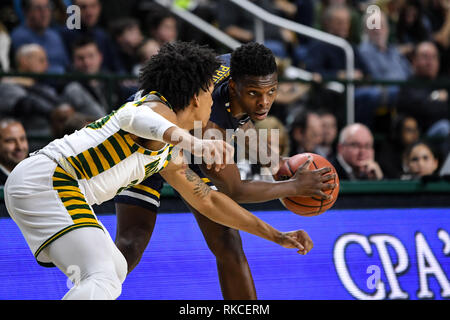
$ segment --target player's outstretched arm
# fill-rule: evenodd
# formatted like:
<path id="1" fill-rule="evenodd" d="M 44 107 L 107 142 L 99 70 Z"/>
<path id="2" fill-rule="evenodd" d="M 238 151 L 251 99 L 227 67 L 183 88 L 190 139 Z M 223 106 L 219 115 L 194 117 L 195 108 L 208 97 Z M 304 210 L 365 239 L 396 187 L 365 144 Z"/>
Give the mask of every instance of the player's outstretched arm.
<path id="1" fill-rule="evenodd" d="M 329 174 L 332 168 L 324 168 L 316 170 L 306 170 L 311 162 L 308 162 L 300 166 L 295 174 L 290 180 L 281 181 L 242 180 L 237 165 L 233 163 L 226 165 L 223 170 L 217 171 L 210 170 L 204 164 L 200 165 L 202 170 L 219 190 L 227 195 L 239 203 L 253 203 L 264 202 L 286 197 L 303 196 L 314 196 L 326 200 L 330 198 L 324 192 L 330 190 L 336 186 L 329 182 L 335 178 L 335 174 Z M 213 122 L 209 121 L 207 125 L 206 129 L 213 129 L 221 131 L 224 137 L 226 136 L 225 131 Z M 254 125 L 250 121 L 240 129 L 244 131 L 254 129 Z M 248 140 L 244 140 L 246 143 L 245 151 L 255 146 L 247 144 Z M 280 157 L 280 163 L 289 159 Z"/>
<path id="2" fill-rule="evenodd" d="M 139 137 L 149 140 L 154 140 L 168 143 L 174 145 L 195 155 L 203 158 L 209 169 L 213 168 L 217 171 L 224 168 L 226 163 L 233 159 L 234 148 L 229 144 L 224 141 L 200 139 L 193 136 L 186 130 L 178 126 L 177 121 L 176 114 L 164 105 L 156 102 L 148 104 L 144 104 L 138 107 L 132 106 L 126 106 L 118 111 L 117 116 L 121 129 Z"/>
<path id="3" fill-rule="evenodd" d="M 323 168 L 315 170 L 311 170 L 305 169 L 309 166 L 310 162 L 306 162 L 298 168 L 295 174 L 291 179 L 283 181 L 242 180 L 236 164 L 229 164 L 224 169 L 219 172 L 214 172 L 203 167 L 202 169 L 220 191 L 226 194 L 238 203 L 253 203 L 264 202 L 290 196 L 314 196 L 326 200 L 331 197 L 323 192 L 334 188 L 335 184 L 329 182 L 334 179 L 335 174 L 329 174 L 331 168 Z"/>
<path id="4" fill-rule="evenodd" d="M 312 247 L 312 242 L 307 233 L 301 230 L 286 232 L 280 232 L 245 209 L 241 207 L 234 201 L 224 194 L 213 190 L 202 181 L 199 176 L 186 166 L 176 165 L 172 163 L 159 173 L 174 189 L 176 189 L 187 202 L 201 213 L 213 221 L 229 227 L 247 232 L 276 243 L 287 248 L 297 248 L 299 254 L 306 254 Z"/>

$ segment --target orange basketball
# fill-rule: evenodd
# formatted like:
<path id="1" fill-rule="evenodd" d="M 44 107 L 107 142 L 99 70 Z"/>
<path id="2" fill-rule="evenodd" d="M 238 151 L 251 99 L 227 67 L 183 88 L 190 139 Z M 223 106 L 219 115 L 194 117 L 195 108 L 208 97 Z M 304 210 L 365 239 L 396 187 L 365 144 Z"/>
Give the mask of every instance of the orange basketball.
<path id="1" fill-rule="evenodd" d="M 283 205 L 289 210 L 299 215 L 309 217 L 321 214 L 332 207 L 337 199 L 339 191 L 339 179 L 335 169 L 329 161 L 320 155 L 312 153 L 301 153 L 303 154 L 298 154 L 289 158 L 279 170 L 276 175 L 276 180 L 283 180 L 288 179 L 293 176 L 299 167 L 308 160 L 308 155 L 312 156 L 313 161 L 307 169 L 312 170 L 319 169 L 325 167 L 329 167 L 333 170 L 327 174 L 336 173 L 336 177 L 333 182 L 330 179 L 330 183 L 335 183 L 336 187 L 334 189 L 323 191 L 327 194 L 330 194 L 334 197 L 330 200 L 322 200 L 317 197 L 288 197 L 280 199 Z"/>

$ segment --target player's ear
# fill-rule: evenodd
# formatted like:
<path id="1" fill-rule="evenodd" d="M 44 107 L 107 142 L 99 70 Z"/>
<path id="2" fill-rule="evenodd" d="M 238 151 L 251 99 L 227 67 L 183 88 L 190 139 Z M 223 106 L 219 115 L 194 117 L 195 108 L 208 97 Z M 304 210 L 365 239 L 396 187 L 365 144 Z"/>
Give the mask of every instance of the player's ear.
<path id="1" fill-rule="evenodd" d="M 200 107 L 199 94 L 196 93 L 191 99 L 191 103 L 190 103 L 193 107 L 198 108 L 196 107 Z"/>
<path id="2" fill-rule="evenodd" d="M 236 91 L 236 82 L 232 79 L 230 77 L 228 85 L 229 87 L 230 93 L 234 95 L 235 95 Z"/>

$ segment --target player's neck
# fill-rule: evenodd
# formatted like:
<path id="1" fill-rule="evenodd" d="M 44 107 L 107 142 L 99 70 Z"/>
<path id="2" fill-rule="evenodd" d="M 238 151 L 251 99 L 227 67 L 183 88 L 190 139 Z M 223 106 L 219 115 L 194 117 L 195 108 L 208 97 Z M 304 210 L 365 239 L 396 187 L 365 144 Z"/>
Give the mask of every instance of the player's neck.
<path id="1" fill-rule="evenodd" d="M 188 112 L 186 107 L 186 109 L 180 110 L 176 113 L 177 121 L 177 125 L 181 128 L 189 131 L 193 129 L 194 125 L 195 119 L 192 113 L 193 112 Z"/>
<path id="2" fill-rule="evenodd" d="M 230 98 L 230 111 L 233 117 L 238 119 L 246 115 L 246 113 L 242 107 L 240 105 L 237 99 Z"/>

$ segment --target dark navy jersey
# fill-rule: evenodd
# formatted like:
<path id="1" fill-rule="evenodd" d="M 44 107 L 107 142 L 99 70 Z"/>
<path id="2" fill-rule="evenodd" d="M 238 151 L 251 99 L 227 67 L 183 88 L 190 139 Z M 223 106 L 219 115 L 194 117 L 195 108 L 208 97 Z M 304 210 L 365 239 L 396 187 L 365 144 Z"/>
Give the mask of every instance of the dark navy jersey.
<path id="1" fill-rule="evenodd" d="M 221 62 L 220 66 L 215 72 L 213 79 L 215 87 L 212 94 L 213 102 L 210 118 L 210 121 L 224 129 L 236 129 L 250 120 L 248 116 L 238 119 L 234 118 L 231 113 L 230 106 L 230 99 L 228 82 L 230 78 L 230 64 L 231 54 L 226 54 L 218 57 Z M 150 210 L 156 212 L 160 204 L 160 195 L 163 185 L 163 179 L 159 174 L 155 174 L 146 179 L 141 183 L 144 187 L 132 194 L 134 190 L 130 190 L 126 195 L 116 196 L 114 201 L 120 203 L 133 204 Z M 204 182 L 212 188 L 216 189 L 207 177 L 203 174 L 198 165 L 191 164 L 190 168 L 200 176 Z M 128 98 L 127 102 L 136 100 L 142 96 L 140 91 Z"/>
<path id="2" fill-rule="evenodd" d="M 236 129 L 250 120 L 249 116 L 244 116 L 243 118 L 239 119 L 234 118 L 231 113 L 230 106 L 229 89 L 228 84 L 230 77 L 230 64 L 231 54 L 225 54 L 218 57 L 221 63 L 219 67 L 215 72 L 213 76 L 213 80 L 215 87 L 212 94 L 213 102 L 210 118 L 210 121 L 213 122 L 220 127 L 224 129 Z M 127 99 L 127 102 L 133 101 L 141 97 L 141 92 L 139 91 Z"/>

